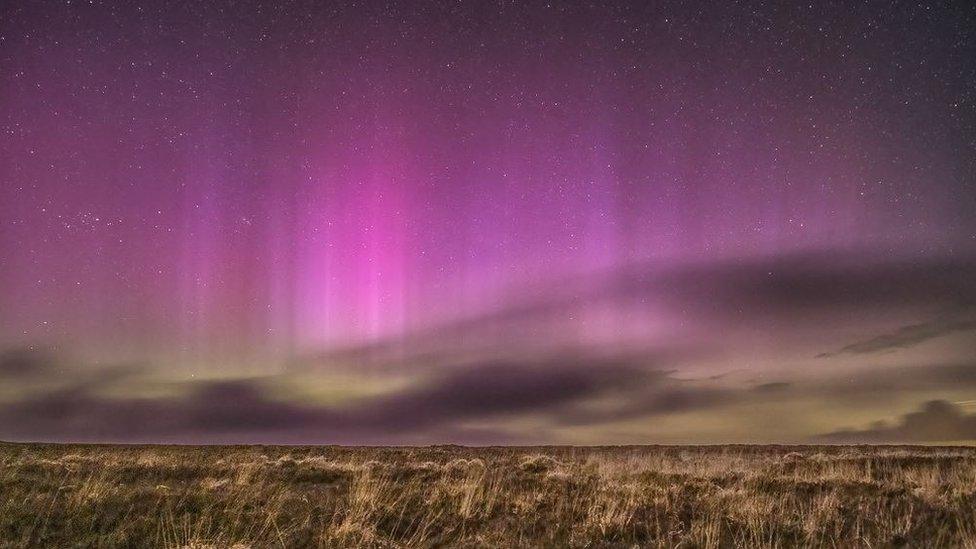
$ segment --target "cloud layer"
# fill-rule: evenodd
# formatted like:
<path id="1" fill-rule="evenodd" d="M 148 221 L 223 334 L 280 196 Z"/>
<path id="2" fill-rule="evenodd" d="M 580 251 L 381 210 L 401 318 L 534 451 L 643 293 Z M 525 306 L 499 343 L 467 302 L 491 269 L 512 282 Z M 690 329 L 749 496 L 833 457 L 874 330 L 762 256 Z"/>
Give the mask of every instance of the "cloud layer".
<path id="1" fill-rule="evenodd" d="M 883 421 L 876 422 L 872 427 L 862 430 L 840 430 L 822 435 L 817 440 L 834 443 L 907 443 L 930 442 L 955 442 L 976 440 L 976 414 L 967 414 L 958 406 L 943 400 L 935 400 L 925 403 L 919 410 L 904 415 L 892 426 Z"/>
<path id="2" fill-rule="evenodd" d="M 141 382 L 161 372 L 151 365 L 84 366 L 50 352 L 15 347 L 0 355 L 0 375 L 13 392 L 0 402 L 0 437 L 22 440 L 365 443 L 465 442 L 470 443 L 549 442 L 553 432 L 571 433 L 576 429 L 616 429 L 623 424 L 648 424 L 631 442 L 653 441 L 657 419 L 684 416 L 706 423 L 722 418 L 738 429 L 728 436 L 737 440 L 765 439 L 763 429 L 735 421 L 735 410 L 791 407 L 794 402 L 821 402 L 822 407 L 874 405 L 894 395 L 936 394 L 976 387 L 976 364 L 962 360 L 926 363 L 834 365 L 910 349 L 941 337 L 969 338 L 976 328 L 969 305 L 976 292 L 969 259 L 933 259 L 927 262 L 855 261 L 853 257 L 826 263 L 812 255 L 664 269 L 643 265 L 565 280 L 546 291 L 529 292 L 535 299 L 499 303 L 490 311 L 394 338 L 295 358 L 283 374 L 179 382 L 162 395 L 136 396 Z M 722 320 L 763 333 L 794 337 L 800 326 L 815 325 L 825 309 L 843 326 L 849 310 L 874 314 L 888 310 L 910 311 L 913 303 L 943 312 L 931 319 L 841 345 L 818 355 L 827 368 L 821 374 L 780 366 L 770 378 L 747 364 L 754 352 L 748 342 L 714 334 L 683 336 L 641 348 L 575 342 L 565 337 L 563 319 L 600 306 L 632 303 L 680 320 L 685 329 Z M 905 420 L 905 426 L 831 433 L 824 438 L 866 441 L 887 439 L 923 440 L 927 432 L 970 438 L 969 419 L 946 408 L 931 407 Z M 290 375 L 310 375 L 326 386 L 336 371 L 363 382 L 400 375 L 407 383 L 336 403 L 313 402 L 280 389 Z M 721 370 L 687 375 L 701 359 L 717 362 Z M 790 440 L 799 440 L 817 433 L 797 431 Z"/>

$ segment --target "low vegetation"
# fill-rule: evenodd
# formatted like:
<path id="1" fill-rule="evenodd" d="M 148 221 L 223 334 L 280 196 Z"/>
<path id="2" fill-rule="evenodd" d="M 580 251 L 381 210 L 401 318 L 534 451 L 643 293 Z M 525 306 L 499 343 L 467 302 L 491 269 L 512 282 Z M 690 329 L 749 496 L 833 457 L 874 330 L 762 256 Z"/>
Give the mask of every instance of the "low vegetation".
<path id="1" fill-rule="evenodd" d="M 464 547 L 618 547 L 949 546 L 976 547 L 976 451 L 962 448 L 881 447 L 776 447 L 752 446 L 568 448 L 414 448 L 109 446 L 2 444 L 0 448 L 0 546 L 5 547 Z"/>

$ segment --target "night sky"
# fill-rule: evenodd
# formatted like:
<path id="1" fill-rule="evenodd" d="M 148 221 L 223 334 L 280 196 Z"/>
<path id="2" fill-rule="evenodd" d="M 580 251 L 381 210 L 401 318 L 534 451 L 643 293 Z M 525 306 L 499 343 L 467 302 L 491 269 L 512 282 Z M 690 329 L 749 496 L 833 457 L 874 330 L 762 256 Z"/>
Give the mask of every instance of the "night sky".
<path id="1" fill-rule="evenodd" d="M 31 2 L 13 0 L 0 4 L 0 440 L 397 444 L 684 443 L 854 441 L 958 442 L 976 440 L 976 9 L 967 2 L 658 3 L 424 2 Z"/>

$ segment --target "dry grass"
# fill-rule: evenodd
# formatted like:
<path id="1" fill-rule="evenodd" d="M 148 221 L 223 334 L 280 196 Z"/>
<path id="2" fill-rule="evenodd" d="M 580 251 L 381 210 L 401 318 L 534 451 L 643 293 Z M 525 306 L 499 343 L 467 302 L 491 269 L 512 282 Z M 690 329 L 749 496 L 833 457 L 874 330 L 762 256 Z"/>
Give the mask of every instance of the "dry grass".
<path id="1" fill-rule="evenodd" d="M 0 444 L 0 547 L 379 547 L 450 546 L 477 547 L 568 546 L 764 547 L 805 546 L 976 546 L 976 451 L 960 448 L 782 447 L 470 448 L 197 447 L 79 446 Z"/>

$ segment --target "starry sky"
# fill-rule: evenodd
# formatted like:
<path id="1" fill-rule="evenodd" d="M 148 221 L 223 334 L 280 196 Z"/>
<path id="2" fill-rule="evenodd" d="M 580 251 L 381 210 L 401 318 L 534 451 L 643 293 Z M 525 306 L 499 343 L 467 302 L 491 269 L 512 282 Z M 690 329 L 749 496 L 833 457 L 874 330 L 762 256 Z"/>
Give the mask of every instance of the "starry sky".
<path id="1" fill-rule="evenodd" d="M 0 7 L 0 440 L 414 444 L 600 444 L 770 442 L 962 442 L 976 440 L 976 9 L 967 2 L 606 2 L 30 2 L 13 0 Z"/>

